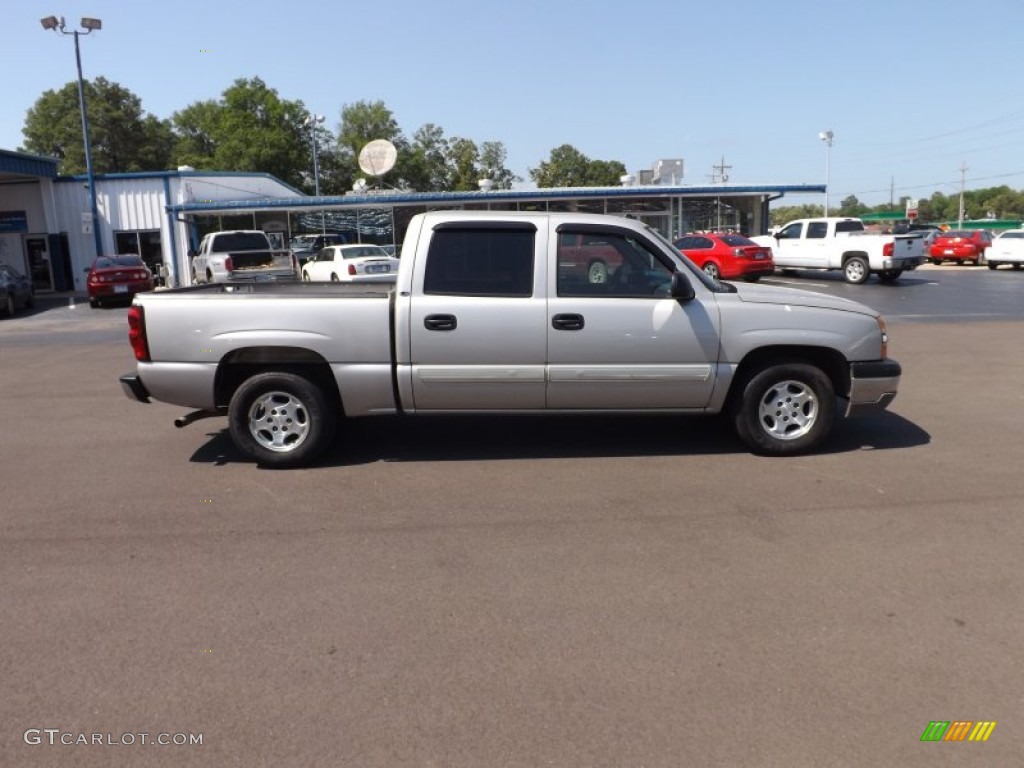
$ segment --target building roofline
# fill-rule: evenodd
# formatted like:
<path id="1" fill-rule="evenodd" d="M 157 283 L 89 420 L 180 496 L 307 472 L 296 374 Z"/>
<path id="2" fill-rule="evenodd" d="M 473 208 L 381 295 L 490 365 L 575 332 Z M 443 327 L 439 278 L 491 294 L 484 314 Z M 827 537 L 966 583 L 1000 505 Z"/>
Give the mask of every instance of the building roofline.
<path id="1" fill-rule="evenodd" d="M 161 171 L 125 172 L 98 174 L 94 174 L 95 180 L 124 180 L 186 178 L 263 178 L 274 182 L 289 190 L 301 195 L 302 192 L 269 173 L 261 172 L 242 172 L 187 170 L 169 170 Z M 55 181 L 59 183 L 88 181 L 86 174 L 56 176 Z"/>
<path id="2" fill-rule="evenodd" d="M 387 192 L 378 194 L 310 197 L 258 200 L 223 201 L 202 203 L 190 202 L 167 206 L 167 210 L 177 213 L 210 213 L 273 209 L 317 210 L 327 208 L 372 207 L 407 204 L 503 201 L 527 201 L 534 200 L 673 196 L 688 197 L 719 196 L 726 197 L 824 193 L 826 186 L 818 184 L 795 185 L 758 185 L 670 186 L 663 185 L 599 187 L 551 188 L 527 190 L 502 190 L 428 193 L 430 192 Z"/>

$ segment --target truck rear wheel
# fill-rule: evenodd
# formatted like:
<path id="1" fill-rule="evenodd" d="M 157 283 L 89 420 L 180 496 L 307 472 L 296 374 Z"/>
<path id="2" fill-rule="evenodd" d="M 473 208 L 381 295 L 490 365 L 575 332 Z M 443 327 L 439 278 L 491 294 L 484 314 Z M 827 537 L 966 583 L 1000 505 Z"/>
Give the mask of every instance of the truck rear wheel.
<path id="1" fill-rule="evenodd" d="M 902 269 L 888 269 L 880 272 L 879 277 L 880 281 L 884 283 L 891 283 L 896 281 L 901 275 L 903 271 Z"/>
<path id="2" fill-rule="evenodd" d="M 300 466 L 309 463 L 327 447 L 334 436 L 335 415 L 320 387 L 301 376 L 280 372 L 257 374 L 243 382 L 231 399 L 229 410 L 229 430 L 235 445 L 244 453 L 263 465 L 282 468 Z"/>
<path id="3" fill-rule="evenodd" d="M 804 453 L 815 447 L 830 432 L 835 412 L 835 394 L 831 381 L 825 373 L 815 366 L 803 363 L 792 362 L 767 366 L 745 381 L 733 402 L 732 414 L 735 429 L 741 440 L 755 453 L 770 456 L 780 456 Z"/>
<path id="4" fill-rule="evenodd" d="M 844 263 L 843 270 L 846 281 L 852 284 L 861 284 L 867 281 L 870 274 L 869 266 L 866 260 L 860 256 L 852 256 Z"/>

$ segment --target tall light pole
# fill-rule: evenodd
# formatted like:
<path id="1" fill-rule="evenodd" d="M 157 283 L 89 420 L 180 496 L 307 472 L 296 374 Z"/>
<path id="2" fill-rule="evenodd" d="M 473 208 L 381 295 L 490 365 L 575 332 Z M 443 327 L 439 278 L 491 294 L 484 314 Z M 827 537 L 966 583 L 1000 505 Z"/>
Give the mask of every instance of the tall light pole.
<path id="1" fill-rule="evenodd" d="M 832 130 L 827 130 L 819 133 L 819 138 L 826 143 L 826 176 L 825 193 L 824 214 L 826 218 L 829 214 L 829 195 L 828 188 L 830 180 L 830 152 L 832 145 L 834 135 Z"/>
<path id="2" fill-rule="evenodd" d="M 94 238 L 96 257 L 102 256 L 102 243 L 100 233 L 94 175 L 91 156 L 91 146 L 79 44 L 79 36 L 88 34 L 103 27 L 101 20 L 96 18 L 83 17 L 81 21 L 82 33 L 78 30 L 67 31 L 64 17 L 49 16 L 41 19 L 41 24 L 45 30 L 51 30 L 57 33 L 74 36 L 78 83 L 78 90 L 84 145 L 91 218 L 91 227 Z"/>
<path id="3" fill-rule="evenodd" d="M 310 129 L 312 145 L 314 177 L 315 193 L 316 197 L 320 197 L 320 187 L 318 157 L 318 144 L 317 129 L 325 120 L 325 115 L 311 114 L 306 117 L 303 124 Z M 321 216 L 322 230 L 322 234 L 326 234 L 325 214 L 322 210 Z"/>

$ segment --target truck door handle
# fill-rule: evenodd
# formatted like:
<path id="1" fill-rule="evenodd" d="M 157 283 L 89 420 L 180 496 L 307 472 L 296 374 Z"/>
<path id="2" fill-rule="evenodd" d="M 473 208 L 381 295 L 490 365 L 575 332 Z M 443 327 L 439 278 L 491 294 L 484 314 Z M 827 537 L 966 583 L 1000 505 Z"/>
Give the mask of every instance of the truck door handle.
<path id="1" fill-rule="evenodd" d="M 566 313 L 564 314 L 557 314 L 552 317 L 552 327 L 557 330 L 565 330 L 572 331 L 583 330 L 585 323 L 583 315 L 572 313 Z"/>
<path id="2" fill-rule="evenodd" d="M 444 331 L 448 331 L 455 330 L 457 326 L 457 320 L 456 316 L 449 314 L 437 314 L 433 315 L 429 315 L 424 318 L 424 325 L 427 330 Z"/>

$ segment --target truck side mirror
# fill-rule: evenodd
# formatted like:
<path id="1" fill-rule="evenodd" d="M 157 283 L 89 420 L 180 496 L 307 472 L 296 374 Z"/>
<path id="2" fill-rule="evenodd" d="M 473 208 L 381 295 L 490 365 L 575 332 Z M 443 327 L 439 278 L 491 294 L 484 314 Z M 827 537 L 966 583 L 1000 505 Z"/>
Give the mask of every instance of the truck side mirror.
<path id="1" fill-rule="evenodd" d="M 695 291 L 687 276 L 682 271 L 675 271 L 672 276 L 670 294 L 672 298 L 682 301 L 692 301 L 695 297 Z"/>
<path id="2" fill-rule="evenodd" d="M 197 256 L 198 255 L 196 250 L 194 249 L 189 249 L 187 253 L 188 258 L 193 258 Z"/>

